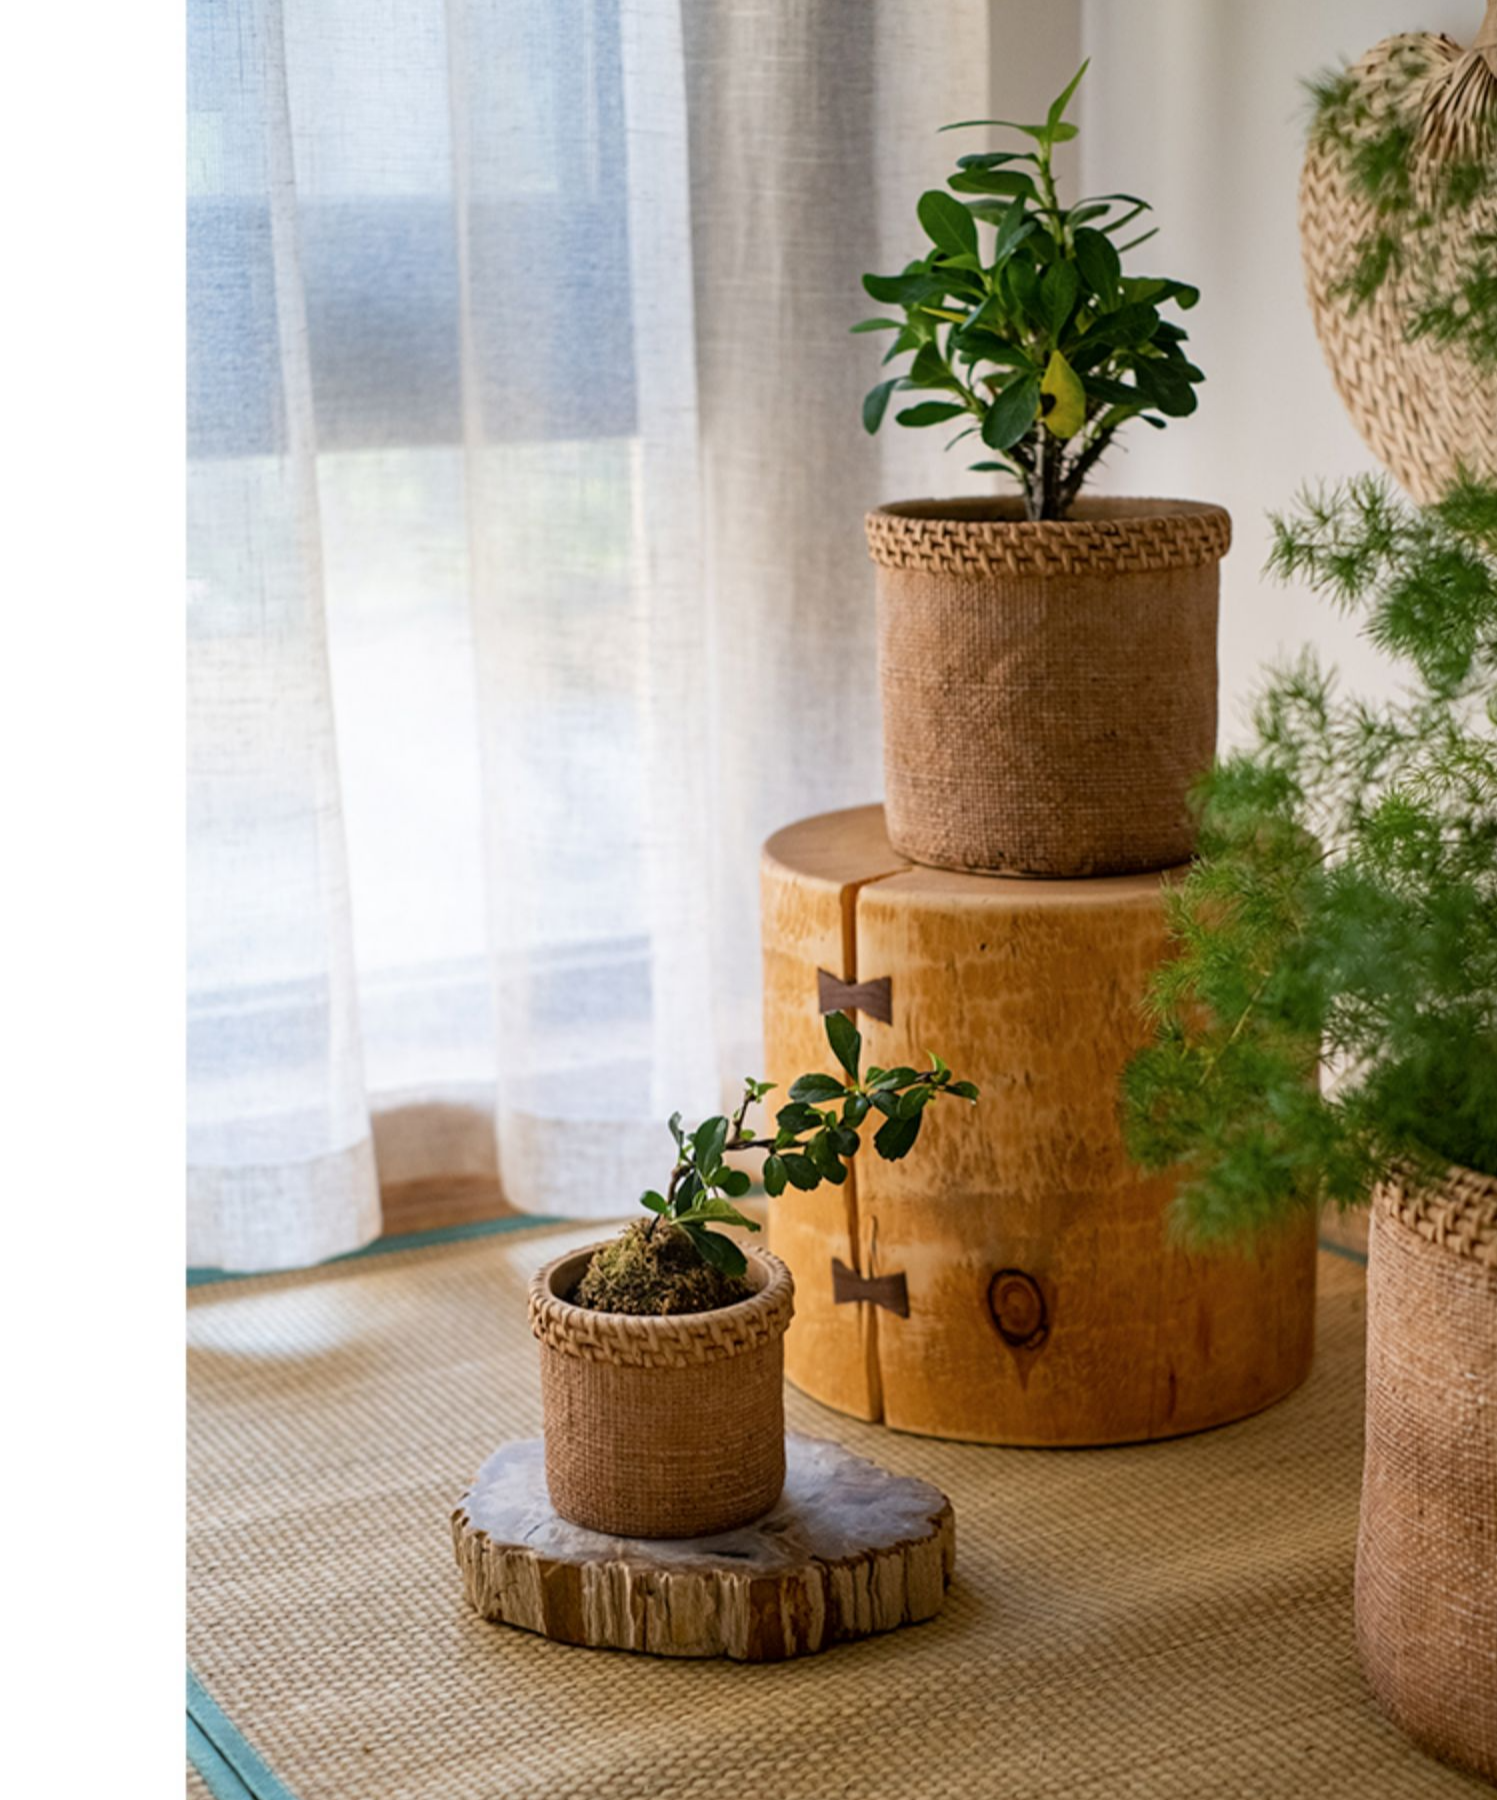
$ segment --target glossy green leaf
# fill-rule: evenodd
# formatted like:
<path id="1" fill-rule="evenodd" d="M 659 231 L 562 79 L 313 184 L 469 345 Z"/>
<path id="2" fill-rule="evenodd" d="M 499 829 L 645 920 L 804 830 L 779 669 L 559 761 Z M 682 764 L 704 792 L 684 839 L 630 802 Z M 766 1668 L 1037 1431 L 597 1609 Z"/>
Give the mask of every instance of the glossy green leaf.
<path id="1" fill-rule="evenodd" d="M 692 1136 L 693 1158 L 699 1170 L 707 1172 L 716 1168 L 720 1162 L 729 1132 L 729 1120 L 723 1116 L 715 1116 L 702 1122 Z"/>
<path id="2" fill-rule="evenodd" d="M 1116 406 L 1138 406 L 1144 403 L 1136 389 L 1120 381 L 1088 373 L 1084 377 L 1085 390 L 1090 396 Z"/>
<path id="3" fill-rule="evenodd" d="M 869 391 L 863 402 L 862 417 L 865 430 L 871 434 L 877 431 L 885 414 L 891 394 L 900 384 L 900 378 L 892 378 L 877 385 Z"/>
<path id="4" fill-rule="evenodd" d="M 751 1230 L 759 1230 L 758 1224 L 742 1214 L 726 1200 L 715 1196 L 703 1196 L 688 1210 L 677 1215 L 675 1223 L 684 1224 L 712 1221 L 729 1224 Z M 747 1183 L 743 1191 L 747 1192 Z"/>
<path id="5" fill-rule="evenodd" d="M 790 1093 L 792 1101 L 815 1103 L 842 1098 L 845 1091 L 845 1083 L 825 1073 L 811 1073 L 798 1078 L 791 1086 Z"/>
<path id="6" fill-rule="evenodd" d="M 1040 277 L 1034 265 L 1025 256 L 1016 256 L 1005 265 L 1001 277 L 1004 289 L 1014 310 L 1020 317 L 1036 327 L 1043 327 L 1045 322 L 1040 299 Z"/>
<path id="7" fill-rule="evenodd" d="M 917 215 L 923 228 L 939 249 L 953 255 L 976 254 L 978 245 L 976 226 L 968 210 L 957 200 L 943 190 L 929 190 L 921 196 L 917 204 Z"/>
<path id="8" fill-rule="evenodd" d="M 790 1184 L 799 1190 L 810 1191 L 818 1186 L 821 1178 L 817 1170 L 808 1157 L 801 1153 L 784 1155 L 781 1159 Z"/>
<path id="9" fill-rule="evenodd" d="M 965 154 L 957 159 L 958 166 L 964 170 L 996 168 L 1017 161 L 1032 162 L 1036 160 L 1033 152 L 1002 151 Z"/>
<path id="10" fill-rule="evenodd" d="M 782 1129 L 798 1133 L 819 1124 L 821 1115 L 814 1107 L 803 1102 L 793 1102 L 779 1110 L 776 1116 L 777 1125 Z"/>
<path id="11" fill-rule="evenodd" d="M 851 334 L 860 334 L 886 330 L 902 330 L 902 321 L 881 317 L 862 320 L 850 327 Z"/>
<path id="12" fill-rule="evenodd" d="M 1018 345 L 1008 343 L 988 331 L 968 329 L 959 335 L 960 354 L 973 360 L 1038 372 L 1028 352 Z"/>
<path id="13" fill-rule="evenodd" d="M 1040 303 L 1053 338 L 1059 339 L 1075 305 L 1080 291 L 1081 281 L 1075 263 L 1063 259 L 1048 268 L 1041 279 Z"/>
<path id="14" fill-rule="evenodd" d="M 808 1154 L 815 1167 L 824 1175 L 828 1175 L 837 1162 L 837 1154 L 828 1131 L 824 1128 L 811 1138 L 808 1145 Z"/>
<path id="15" fill-rule="evenodd" d="M 896 415 L 898 424 L 913 427 L 926 427 L 946 422 L 967 410 L 962 404 L 931 401 L 921 403 L 903 410 Z"/>
<path id="16" fill-rule="evenodd" d="M 955 122 L 942 127 L 942 131 L 983 127 L 997 127 L 1019 131 L 1041 143 L 1058 143 L 1070 141 L 1078 135 L 1078 128 L 1073 124 L 1061 123 L 1054 126 L 997 119 L 981 119 Z"/>
<path id="17" fill-rule="evenodd" d="M 1034 222 L 1027 214 L 1022 199 L 1015 199 L 1008 208 L 999 226 L 993 252 L 994 265 L 1002 264 L 1035 228 Z"/>
<path id="18" fill-rule="evenodd" d="M 762 1171 L 763 1180 L 766 1192 L 772 1197 L 776 1197 L 784 1192 L 788 1178 L 782 1158 L 776 1154 L 770 1154 L 765 1159 Z"/>
<path id="19" fill-rule="evenodd" d="M 854 1127 L 861 1125 L 870 1110 L 870 1101 L 865 1094 L 849 1094 L 844 1104 L 842 1117 L 845 1124 Z"/>
<path id="20" fill-rule="evenodd" d="M 983 421 L 982 436 L 984 442 L 990 449 L 1002 451 L 1009 448 L 1020 440 L 1035 422 L 1040 407 L 1040 381 L 1031 373 L 1020 373 L 1011 379 L 997 394 Z"/>
<path id="21" fill-rule="evenodd" d="M 1070 102 L 1087 71 L 1090 59 L 1088 57 L 1081 65 L 1062 93 L 1054 100 L 1048 110 L 1046 122 L 1052 133 L 1060 123 Z"/>
<path id="22" fill-rule="evenodd" d="M 944 281 L 927 273 L 917 272 L 892 276 L 864 275 L 862 285 L 869 296 L 883 303 L 913 306 L 923 301 L 940 297 L 947 290 Z"/>
<path id="23" fill-rule="evenodd" d="M 918 386 L 936 386 L 951 387 L 953 378 L 948 364 L 935 344 L 927 343 L 920 347 L 911 365 L 908 378 L 911 383 Z"/>
<path id="24" fill-rule="evenodd" d="M 918 1137 L 922 1121 L 920 1113 L 910 1117 L 896 1117 L 887 1119 L 875 1135 L 874 1146 L 879 1155 L 886 1160 L 897 1160 L 908 1154 Z"/>
<path id="25" fill-rule="evenodd" d="M 858 1080 L 862 1045 L 861 1035 L 846 1012 L 837 1010 L 825 1015 L 824 1026 L 829 1044 L 838 1061 L 854 1082 Z"/>
<path id="26" fill-rule="evenodd" d="M 1101 299 L 1106 309 L 1110 310 L 1120 302 L 1121 262 L 1117 251 L 1108 238 L 1099 231 L 1088 228 L 1076 231 L 1073 245 L 1077 267 L 1087 287 Z"/>
<path id="27" fill-rule="evenodd" d="M 688 1224 L 683 1227 L 703 1261 L 728 1277 L 741 1277 L 747 1270 L 747 1260 L 743 1253 L 732 1240 L 699 1224 Z"/>
<path id="28" fill-rule="evenodd" d="M 960 173 L 949 178 L 948 184 L 954 192 L 961 194 L 986 195 L 1012 198 L 1020 197 L 1037 202 L 1038 194 L 1033 178 L 1026 173 L 1008 170 L 975 170 Z"/>
<path id="29" fill-rule="evenodd" d="M 1118 246 L 1119 255 L 1127 254 L 1159 234 L 1159 227 L 1154 227 L 1123 244 Z"/>
<path id="30" fill-rule="evenodd" d="M 885 1089 L 902 1087 L 917 1079 L 917 1070 L 901 1065 L 887 1070 L 869 1071 L 868 1082 L 870 1088 Z"/>

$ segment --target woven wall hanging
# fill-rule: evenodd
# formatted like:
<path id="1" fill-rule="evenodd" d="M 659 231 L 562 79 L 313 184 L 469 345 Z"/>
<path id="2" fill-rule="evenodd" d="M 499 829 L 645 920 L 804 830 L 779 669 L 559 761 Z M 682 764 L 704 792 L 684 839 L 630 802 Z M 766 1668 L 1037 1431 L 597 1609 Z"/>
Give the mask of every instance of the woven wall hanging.
<path id="1" fill-rule="evenodd" d="M 1339 392 L 1364 440 L 1418 503 L 1429 503 L 1447 490 L 1459 469 L 1497 479 L 1497 0 L 1493 0 L 1469 50 L 1440 34 L 1401 34 L 1381 41 L 1342 75 L 1322 81 L 1301 184 L 1300 223 L 1308 291 L 1317 331 Z"/>

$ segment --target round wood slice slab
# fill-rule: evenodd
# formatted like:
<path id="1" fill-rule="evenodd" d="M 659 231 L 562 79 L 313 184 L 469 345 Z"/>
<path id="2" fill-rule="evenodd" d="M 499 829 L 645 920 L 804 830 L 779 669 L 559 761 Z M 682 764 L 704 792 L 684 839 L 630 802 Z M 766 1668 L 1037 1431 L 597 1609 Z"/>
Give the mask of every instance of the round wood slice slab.
<path id="1" fill-rule="evenodd" d="M 954 1524 L 951 1503 L 929 1482 L 895 1475 L 829 1442 L 792 1435 L 787 1438 L 787 1481 L 777 1507 L 752 1525 L 716 1536 L 679 1541 L 609 1537 L 567 1523 L 549 1505 L 540 1439 L 508 1443 L 490 1457 L 452 1515 L 453 1539 L 467 1599 L 479 1615 L 566 1643 L 668 1656 L 777 1661 L 928 1619 L 941 1609 L 954 1564 Z"/>

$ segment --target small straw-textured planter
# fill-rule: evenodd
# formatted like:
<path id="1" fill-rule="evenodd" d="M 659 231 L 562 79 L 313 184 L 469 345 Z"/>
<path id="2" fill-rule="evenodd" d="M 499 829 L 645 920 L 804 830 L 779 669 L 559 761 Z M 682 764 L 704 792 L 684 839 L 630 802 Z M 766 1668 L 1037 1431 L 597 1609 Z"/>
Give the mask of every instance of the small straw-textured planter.
<path id="1" fill-rule="evenodd" d="M 747 1250 L 752 1296 L 732 1306 L 697 1314 L 647 1318 L 588 1310 L 568 1301 L 597 1245 L 558 1258 L 533 1277 L 529 1293 L 530 1324 L 540 1346 L 547 1485 L 555 1512 L 576 1525 L 613 1535 L 647 1538 L 696 1537 L 736 1529 L 773 1507 L 784 1485 L 783 1337 L 793 1312 L 793 1284 L 786 1266 L 768 1252 Z"/>
<path id="2" fill-rule="evenodd" d="M 1367 1437 L 1356 1576 L 1356 1624 L 1361 1659 L 1372 1689 L 1393 1721 L 1433 1755 L 1497 1781 L 1497 1178 L 1454 1168 L 1436 1189 L 1390 1179 L 1374 1196 L 1368 1274 Z"/>
<path id="3" fill-rule="evenodd" d="M 1080 499 L 1064 521 L 1027 521 L 1016 498 L 901 502 L 875 509 L 865 523 L 877 577 L 887 830 L 895 849 L 915 861 L 944 868 L 1056 878 L 1155 871 L 1187 860 L 1196 839 L 1188 791 L 1212 760 L 1216 737 L 1219 562 L 1230 546 L 1230 518 L 1221 507 L 1184 500 Z"/>

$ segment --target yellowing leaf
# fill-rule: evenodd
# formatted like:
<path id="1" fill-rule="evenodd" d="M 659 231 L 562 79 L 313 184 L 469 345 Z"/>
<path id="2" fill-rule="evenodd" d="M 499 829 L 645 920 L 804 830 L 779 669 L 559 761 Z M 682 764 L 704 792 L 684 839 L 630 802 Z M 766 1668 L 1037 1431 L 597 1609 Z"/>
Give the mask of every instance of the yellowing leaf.
<path id="1" fill-rule="evenodd" d="M 1044 423 L 1053 436 L 1063 440 L 1073 436 L 1083 428 L 1086 420 L 1086 394 L 1080 379 L 1060 352 L 1056 350 L 1052 355 L 1041 383 L 1041 410 Z"/>

